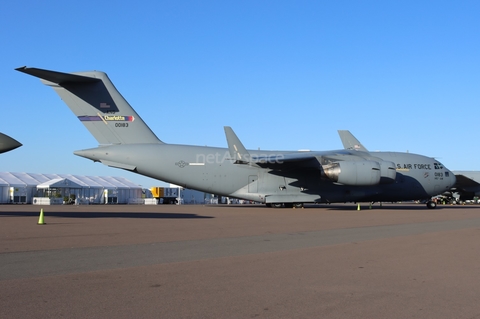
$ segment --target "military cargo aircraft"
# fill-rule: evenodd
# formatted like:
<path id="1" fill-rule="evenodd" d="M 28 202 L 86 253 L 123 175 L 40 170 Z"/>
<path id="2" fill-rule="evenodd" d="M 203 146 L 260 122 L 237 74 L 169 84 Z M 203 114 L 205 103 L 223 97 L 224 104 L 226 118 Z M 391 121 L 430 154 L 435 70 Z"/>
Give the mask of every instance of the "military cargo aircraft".
<path id="1" fill-rule="evenodd" d="M 0 133 L 0 153 L 2 153 L 10 151 L 19 147 L 23 145 L 22 144 L 9 136 L 2 133 Z"/>
<path id="2" fill-rule="evenodd" d="M 112 167 L 119 168 L 185 187 L 215 194 L 260 202 L 272 207 L 301 207 L 307 203 L 364 202 L 419 200 L 429 200 L 426 207 L 435 208 L 436 204 L 428 199 L 450 189 L 455 182 L 455 175 L 433 158 L 409 153 L 389 152 L 369 152 L 349 131 L 339 131 L 346 149 L 327 151 L 248 151 L 230 127 L 224 127 L 228 148 L 168 144 L 160 140 L 120 94 L 105 73 L 97 71 L 67 73 L 27 67 L 22 67 L 15 70 L 40 78 L 43 83 L 53 88 L 100 144 L 97 148 L 74 151 L 74 154 Z"/>

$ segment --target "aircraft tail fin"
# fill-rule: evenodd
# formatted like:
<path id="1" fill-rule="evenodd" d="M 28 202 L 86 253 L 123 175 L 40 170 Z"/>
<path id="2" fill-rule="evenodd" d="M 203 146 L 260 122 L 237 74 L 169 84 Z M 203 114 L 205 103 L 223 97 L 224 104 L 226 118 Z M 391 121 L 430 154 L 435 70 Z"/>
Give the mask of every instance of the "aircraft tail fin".
<path id="1" fill-rule="evenodd" d="M 97 71 L 70 73 L 65 73 L 35 68 L 21 67 L 15 70 L 40 78 L 45 85 L 51 86 L 100 144 L 121 144 L 144 143 L 162 143 L 118 91 L 108 77 L 106 73 Z"/>
<path id="2" fill-rule="evenodd" d="M 338 132 L 342 142 L 345 149 L 362 151 L 367 152 L 369 151 L 360 143 L 360 141 L 356 138 L 355 138 L 351 132 L 347 130 L 338 130 Z"/>
<path id="3" fill-rule="evenodd" d="M 225 126 L 224 128 L 226 136 L 229 149 L 230 155 L 235 161 L 235 163 L 240 164 L 247 164 L 250 160 L 250 155 L 235 133 L 231 127 Z"/>

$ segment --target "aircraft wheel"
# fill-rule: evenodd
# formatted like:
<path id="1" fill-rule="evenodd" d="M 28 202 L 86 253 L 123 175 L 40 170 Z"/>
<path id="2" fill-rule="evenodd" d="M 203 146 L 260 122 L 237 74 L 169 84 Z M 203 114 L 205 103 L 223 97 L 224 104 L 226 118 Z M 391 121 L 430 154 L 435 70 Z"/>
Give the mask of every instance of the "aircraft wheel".
<path id="1" fill-rule="evenodd" d="M 273 203 L 272 202 L 271 207 L 276 208 L 280 208 L 284 205 L 281 203 Z"/>
<path id="2" fill-rule="evenodd" d="M 437 204 L 436 203 L 432 201 L 428 201 L 427 204 L 426 202 L 427 208 L 432 209 L 436 208 Z"/>
<path id="3" fill-rule="evenodd" d="M 304 206 L 304 204 L 302 203 L 295 203 L 292 205 L 296 208 L 303 208 Z"/>

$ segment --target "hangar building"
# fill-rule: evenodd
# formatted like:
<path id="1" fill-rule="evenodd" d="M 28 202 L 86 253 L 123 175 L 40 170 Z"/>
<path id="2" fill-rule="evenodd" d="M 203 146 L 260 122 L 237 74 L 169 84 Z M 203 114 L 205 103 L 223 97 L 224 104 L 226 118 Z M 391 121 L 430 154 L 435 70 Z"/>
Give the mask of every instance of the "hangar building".
<path id="1" fill-rule="evenodd" d="M 88 176 L 64 174 L 44 174 L 26 173 L 0 172 L 0 204 L 6 204 L 10 203 L 19 204 L 60 204 L 67 203 L 88 204 L 125 204 L 138 201 L 144 197 L 141 186 L 137 185 L 130 181 L 122 177 L 98 176 Z"/>

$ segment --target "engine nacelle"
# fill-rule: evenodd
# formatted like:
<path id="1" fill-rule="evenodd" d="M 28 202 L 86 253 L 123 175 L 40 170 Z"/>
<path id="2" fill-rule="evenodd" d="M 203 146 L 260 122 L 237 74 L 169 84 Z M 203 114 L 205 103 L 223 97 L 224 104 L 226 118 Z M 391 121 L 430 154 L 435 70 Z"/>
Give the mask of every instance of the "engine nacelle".
<path id="1" fill-rule="evenodd" d="M 345 185 L 360 186 L 367 186 L 379 184 L 381 179 L 381 166 L 379 162 L 366 160 L 364 161 L 341 161 L 329 164 L 323 166 L 323 174 L 331 180 Z"/>
<path id="2" fill-rule="evenodd" d="M 380 163 L 381 171 L 381 178 L 380 183 L 384 184 L 391 183 L 395 182 L 396 176 L 396 170 L 395 163 L 388 161 L 381 161 L 383 162 L 378 162 Z"/>

